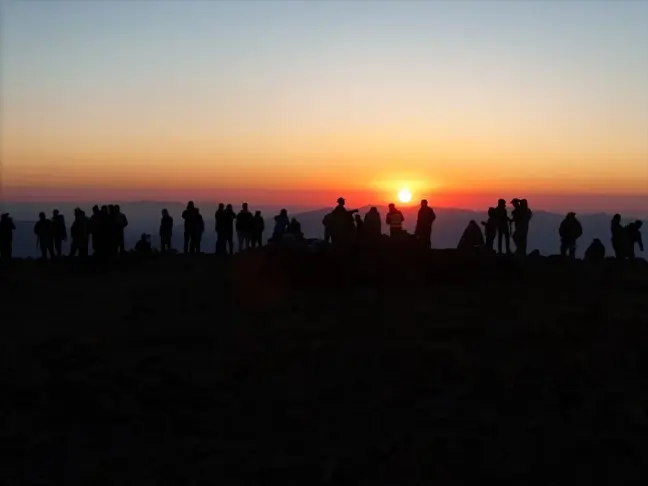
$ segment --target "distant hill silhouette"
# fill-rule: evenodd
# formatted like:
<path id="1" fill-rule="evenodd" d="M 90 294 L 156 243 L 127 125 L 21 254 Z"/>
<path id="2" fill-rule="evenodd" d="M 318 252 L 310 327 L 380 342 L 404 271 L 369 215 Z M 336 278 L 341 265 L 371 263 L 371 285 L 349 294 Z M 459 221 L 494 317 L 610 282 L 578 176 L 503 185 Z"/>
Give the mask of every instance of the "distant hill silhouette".
<path id="1" fill-rule="evenodd" d="M 121 204 L 123 212 L 127 215 L 130 223 L 125 234 L 127 247 L 132 248 L 142 233 L 152 234 L 152 245 L 159 247 L 158 229 L 161 208 L 168 208 L 176 225 L 173 242 L 175 248 L 180 248 L 182 243 L 182 224 L 181 213 L 186 204 L 174 202 L 138 202 Z M 17 230 L 14 236 L 14 256 L 18 258 L 33 257 L 38 256 L 33 228 L 38 211 L 45 210 L 50 213 L 55 206 L 62 211 L 69 226 L 72 222 L 74 203 L 52 204 L 20 203 L 7 206 L 16 222 Z M 453 208 L 435 208 L 437 219 L 434 225 L 432 240 L 432 248 L 455 248 L 469 220 L 473 219 L 479 222 L 486 219 L 486 207 L 483 212 Z M 529 233 L 529 251 L 536 249 L 543 254 L 556 254 L 559 250 L 558 227 L 565 214 L 546 212 L 531 206 L 534 214 Z M 606 246 L 608 252 L 612 252 L 609 226 L 612 215 L 604 213 L 577 214 L 584 228 L 584 233 L 579 242 L 578 255 L 582 257 L 585 247 L 595 238 L 599 238 Z M 322 219 L 332 208 L 302 211 L 292 211 L 290 205 L 286 204 L 289 214 L 298 218 L 302 225 L 302 230 L 307 237 L 318 238 L 323 237 Z M 213 215 L 216 209 L 216 204 L 198 204 L 205 219 L 206 229 L 202 246 L 204 252 L 214 252 L 216 240 Z M 272 229 L 272 219 L 282 206 L 257 206 L 251 205 L 252 210 L 261 209 L 266 219 L 266 239 L 270 236 Z M 404 206 L 400 208 L 405 216 L 405 229 L 413 231 L 419 206 Z M 624 224 L 635 219 L 641 219 L 641 215 L 631 215 L 624 215 Z M 383 219 L 387 211 L 387 207 L 377 205 Z M 363 215 L 371 206 L 365 206 L 358 209 Z M 90 204 L 82 205 L 89 214 Z M 383 233 L 387 229 L 383 224 Z"/>

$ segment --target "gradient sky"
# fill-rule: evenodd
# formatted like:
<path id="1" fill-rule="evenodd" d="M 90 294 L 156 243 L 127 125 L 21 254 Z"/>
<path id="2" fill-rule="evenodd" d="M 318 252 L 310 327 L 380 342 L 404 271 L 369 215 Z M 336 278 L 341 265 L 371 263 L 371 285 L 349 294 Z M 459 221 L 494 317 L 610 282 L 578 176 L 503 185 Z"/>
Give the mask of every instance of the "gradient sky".
<path id="1" fill-rule="evenodd" d="M 277 200 L 286 189 L 303 204 L 349 194 L 357 204 L 391 200 L 402 186 L 437 203 L 472 207 L 478 194 L 541 196 L 558 204 L 571 193 L 596 206 L 596 195 L 606 195 L 606 204 L 648 194 L 648 1 L 455 1 L 257 1 L 56 1 L 2 2 L 0 38 L 0 103 L 4 198 L 88 199 L 94 196 L 139 199 L 219 199 L 223 193 L 239 199 L 250 194 Z M 648 199 L 637 197 L 637 204 L 648 205 Z"/>

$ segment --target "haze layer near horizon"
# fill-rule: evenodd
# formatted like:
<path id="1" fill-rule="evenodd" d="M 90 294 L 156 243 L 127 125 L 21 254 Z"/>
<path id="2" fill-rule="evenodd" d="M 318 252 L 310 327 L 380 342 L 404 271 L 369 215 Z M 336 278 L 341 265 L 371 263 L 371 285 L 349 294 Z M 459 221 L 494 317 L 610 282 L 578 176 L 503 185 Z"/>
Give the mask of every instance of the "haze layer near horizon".
<path id="1" fill-rule="evenodd" d="M 98 193 L 119 198 L 128 193 L 139 199 L 205 199 L 218 190 L 245 199 L 263 193 L 280 202 L 288 190 L 303 204 L 314 198 L 352 194 L 359 204 L 391 200 L 400 188 L 408 186 L 417 197 L 437 198 L 437 204 L 473 207 L 474 195 L 490 192 L 531 197 L 536 193 L 555 198 L 556 203 L 580 197 L 594 209 L 597 195 L 607 195 L 608 204 L 648 193 L 648 2 L 343 2 L 107 2 L 30 1 L 2 3 L 0 102 L 4 198 L 9 199 L 79 199 Z M 635 199 L 645 210 L 646 197 Z M 448 201 L 452 193 L 464 199 Z"/>

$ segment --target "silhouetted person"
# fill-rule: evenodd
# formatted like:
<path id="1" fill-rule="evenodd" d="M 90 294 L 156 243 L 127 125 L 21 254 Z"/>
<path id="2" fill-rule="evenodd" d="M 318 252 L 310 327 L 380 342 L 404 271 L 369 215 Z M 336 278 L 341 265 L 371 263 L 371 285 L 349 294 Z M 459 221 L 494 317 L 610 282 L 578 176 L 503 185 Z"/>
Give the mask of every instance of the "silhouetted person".
<path id="1" fill-rule="evenodd" d="M 330 214 L 330 233 L 331 239 L 333 244 L 346 243 L 352 241 L 355 231 L 355 225 L 353 215 L 359 210 L 355 209 L 351 210 L 346 209 L 345 205 L 346 201 L 342 196 L 337 201 L 337 205 Z"/>
<path id="2" fill-rule="evenodd" d="M 252 248 L 261 247 L 263 243 L 263 235 L 265 228 L 265 223 L 261 211 L 255 211 L 255 213 L 252 222 L 252 227 L 251 244 Z"/>
<path id="3" fill-rule="evenodd" d="M 621 224 L 621 214 L 615 214 L 612 219 L 610 227 L 611 229 L 611 243 L 617 259 L 625 259 L 627 256 L 628 238 L 628 234 L 625 228 Z"/>
<path id="4" fill-rule="evenodd" d="M 196 234 L 196 229 L 195 229 L 197 222 L 196 213 L 196 209 L 193 201 L 189 201 L 186 208 L 182 213 L 182 217 L 184 221 L 184 241 L 183 250 L 185 254 L 190 253 L 192 248 L 196 247 L 195 246 L 192 241 L 192 236 Z"/>
<path id="5" fill-rule="evenodd" d="M 100 233 L 100 245 L 102 257 L 107 258 L 113 256 L 115 247 L 115 226 L 113 216 L 114 210 L 114 206 L 102 205 L 99 213 L 100 217 L 99 219 Z"/>
<path id="6" fill-rule="evenodd" d="M 333 221 L 333 217 L 334 219 L 333 213 L 327 213 L 324 217 L 322 221 L 324 228 L 324 240 L 326 243 L 330 243 L 332 239 L 332 235 L 333 229 L 332 230 Z"/>
<path id="7" fill-rule="evenodd" d="M 223 233 L 224 239 L 228 253 L 232 255 L 234 251 L 233 239 L 234 231 L 234 222 L 236 218 L 236 215 L 231 204 L 227 204 L 223 216 Z"/>
<path id="8" fill-rule="evenodd" d="M 432 208 L 428 206 L 428 201 L 424 199 L 421 202 L 420 208 L 418 214 L 415 232 L 416 239 L 426 248 L 431 248 L 431 235 L 433 223 L 436 219 L 436 215 Z"/>
<path id="9" fill-rule="evenodd" d="M 47 219 L 45 213 L 41 212 L 39 215 L 39 220 L 34 227 L 34 232 L 37 238 L 37 246 L 41 251 L 41 255 L 43 259 L 47 259 L 49 254 L 52 259 L 55 257 L 53 249 L 53 229 L 51 220 Z"/>
<path id="10" fill-rule="evenodd" d="M 481 223 L 484 227 L 485 247 L 489 250 L 494 251 L 494 243 L 497 233 L 498 226 L 498 222 L 496 210 L 493 206 L 488 209 L 488 218 L 486 222 L 482 221 Z"/>
<path id="11" fill-rule="evenodd" d="M 502 254 L 502 240 L 504 240 L 507 255 L 511 253 L 510 246 L 510 221 L 506 206 L 506 201 L 503 199 L 499 199 L 497 207 L 495 209 L 495 213 L 497 225 L 498 253 Z"/>
<path id="12" fill-rule="evenodd" d="M 518 243 L 517 238 L 518 236 L 512 226 L 515 222 L 516 216 L 519 216 L 520 208 L 520 199 L 516 198 L 510 201 L 513 208 L 511 212 L 510 225 L 511 235 L 511 239 L 517 248 Z"/>
<path id="13" fill-rule="evenodd" d="M 106 207 L 107 214 L 110 216 L 106 220 L 107 250 L 111 257 L 114 256 L 117 250 L 118 234 L 118 219 L 116 214 L 116 210 L 114 205 L 111 204 Z"/>
<path id="14" fill-rule="evenodd" d="M 115 205 L 114 208 L 115 237 L 115 247 L 117 253 L 122 254 L 126 252 L 125 245 L 125 228 L 129 225 L 126 215 L 122 213 L 119 205 Z"/>
<path id="15" fill-rule="evenodd" d="M 527 250 L 529 225 L 532 217 L 532 211 L 529 209 L 527 200 L 525 199 L 520 200 L 514 199 L 517 203 L 517 208 L 516 206 L 512 213 L 512 221 L 515 226 L 513 237 L 516 247 L 516 253 L 523 256 L 526 256 Z"/>
<path id="16" fill-rule="evenodd" d="M 371 207 L 369 211 L 365 214 L 364 221 L 364 229 L 366 237 L 371 240 L 376 241 L 380 239 L 382 232 L 382 221 L 379 213 L 377 207 Z"/>
<path id="17" fill-rule="evenodd" d="M 273 231 L 273 241 L 281 241 L 286 233 L 290 220 L 287 213 L 287 209 L 281 209 L 280 213 L 274 217 L 275 224 Z"/>
<path id="18" fill-rule="evenodd" d="M 238 247 L 238 251 L 240 252 L 250 247 L 250 242 L 252 230 L 252 213 L 248 209 L 248 203 L 242 203 L 242 209 L 236 217 L 236 227 Z"/>
<path id="19" fill-rule="evenodd" d="M 226 226 L 225 219 L 225 204 L 220 202 L 214 215 L 215 221 L 215 230 L 217 235 L 216 246 L 216 254 L 223 255 L 227 253 L 226 246 L 226 239 L 225 235 L 226 231 L 225 226 Z"/>
<path id="20" fill-rule="evenodd" d="M 463 253 L 469 253 L 479 251 L 484 245 L 484 239 L 480 226 L 473 220 L 471 220 L 464 231 L 457 246 L 458 250 Z"/>
<path id="21" fill-rule="evenodd" d="M 571 258 L 575 258 L 576 250 L 576 242 L 583 232 L 581 223 L 577 220 L 575 212 L 570 212 L 562 222 L 559 228 L 559 235 L 561 239 L 561 246 L 560 250 L 563 257 L 568 256 Z"/>
<path id="22" fill-rule="evenodd" d="M 172 250 L 172 244 L 173 228 L 174 224 L 173 219 L 170 215 L 167 209 L 163 209 L 161 213 L 162 215 L 160 224 L 159 233 L 161 244 L 161 252 L 164 253 Z"/>
<path id="23" fill-rule="evenodd" d="M 293 217 L 288 225 L 287 229 L 287 233 L 297 240 L 303 240 L 303 234 L 301 229 L 301 225 L 295 217 Z"/>
<path id="24" fill-rule="evenodd" d="M 72 257 L 79 255 L 79 257 L 84 258 L 88 256 L 88 249 L 90 234 L 90 221 L 87 217 L 84 211 L 77 207 L 74 212 L 75 217 L 70 229 L 71 238 L 70 255 Z"/>
<path id="25" fill-rule="evenodd" d="M 152 248 L 150 239 L 150 235 L 143 233 L 138 241 L 135 246 L 135 253 L 139 255 L 148 255 L 152 253 Z"/>
<path id="26" fill-rule="evenodd" d="M 92 244 L 93 254 L 97 254 L 101 253 L 101 248 L 100 250 L 102 236 L 101 231 L 100 210 L 98 205 L 94 205 L 92 209 L 92 214 L 90 220 L 90 231 L 92 238 Z"/>
<path id="27" fill-rule="evenodd" d="M 62 257 L 62 243 L 67 240 L 67 230 L 65 221 L 64 216 L 60 214 L 59 210 L 55 209 L 53 213 L 51 221 L 52 225 L 52 234 L 54 250 L 57 257 Z"/>
<path id="28" fill-rule="evenodd" d="M 594 263 L 602 262 L 605 258 L 606 250 L 600 239 L 595 238 L 586 250 L 585 253 L 585 260 Z"/>
<path id="29" fill-rule="evenodd" d="M 5 213 L 0 216 L 0 259 L 4 260 L 8 260 L 12 258 L 13 242 L 13 232 L 16 228 L 12 219 L 8 213 Z"/>
<path id="30" fill-rule="evenodd" d="M 364 222 L 361 216 L 357 213 L 356 213 L 354 217 L 355 226 L 357 238 L 360 240 L 364 240 L 366 235 L 365 236 Z"/>
<path id="31" fill-rule="evenodd" d="M 625 228 L 627 235 L 627 252 L 628 258 L 632 260 L 635 259 L 635 245 L 638 245 L 641 252 L 645 251 L 644 250 L 642 235 L 640 230 L 642 226 L 642 221 L 637 220 L 635 222 L 628 224 Z"/>
<path id="32" fill-rule="evenodd" d="M 397 237 L 402 234 L 403 228 L 404 217 L 401 211 L 397 209 L 394 203 L 390 203 L 388 207 L 389 208 L 388 212 L 386 216 L 386 223 L 389 228 L 391 237 Z"/>
<path id="33" fill-rule="evenodd" d="M 192 228 L 191 240 L 190 249 L 191 253 L 201 253 L 201 245 L 202 239 L 205 229 L 204 219 L 200 213 L 200 211 L 197 207 L 195 210 L 195 223 Z"/>

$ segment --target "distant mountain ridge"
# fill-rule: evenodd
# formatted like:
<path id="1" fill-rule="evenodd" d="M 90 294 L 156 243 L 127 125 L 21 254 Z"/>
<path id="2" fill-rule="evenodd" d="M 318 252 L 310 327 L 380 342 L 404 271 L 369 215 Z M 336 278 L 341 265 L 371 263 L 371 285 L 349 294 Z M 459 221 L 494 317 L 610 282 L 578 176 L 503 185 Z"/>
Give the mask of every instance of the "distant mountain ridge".
<path id="1" fill-rule="evenodd" d="M 142 233 L 151 234 L 154 246 L 159 246 L 158 229 L 161 209 L 168 208 L 174 218 L 175 226 L 173 242 L 175 248 L 180 249 L 182 245 L 182 226 L 181 213 L 185 206 L 182 202 L 139 202 L 120 204 L 129 221 L 129 225 L 125 232 L 127 247 L 132 248 Z M 437 216 L 432 235 L 432 247 L 437 248 L 455 248 L 463 231 L 470 220 L 480 222 L 486 220 L 486 211 L 476 211 L 464 209 L 435 207 Z M 47 206 L 43 203 L 24 203 L 20 204 L 5 205 L 4 211 L 10 211 L 16 222 L 17 230 L 14 234 L 14 255 L 20 258 L 38 256 L 33 228 L 39 210 L 45 209 L 49 214 L 55 205 Z M 529 232 L 529 251 L 537 249 L 544 254 L 558 253 L 559 248 L 558 227 L 565 215 L 533 209 L 534 213 Z M 608 253 L 612 251 L 610 240 L 610 221 L 613 215 L 605 213 L 578 214 L 585 232 L 579 242 L 579 253 L 580 257 L 593 238 L 599 238 L 606 246 Z M 319 209 L 304 208 L 305 210 L 293 213 L 289 211 L 289 215 L 298 218 L 306 237 L 323 238 L 322 218 L 333 208 Z M 202 246 L 204 252 L 213 252 L 215 248 L 214 214 L 217 204 L 202 205 L 198 204 L 205 219 L 206 229 Z M 261 209 L 266 220 L 265 240 L 271 235 L 273 226 L 273 216 L 278 213 L 280 206 L 265 206 L 255 207 L 251 205 L 252 210 Z M 405 217 L 405 229 L 413 231 L 416 221 L 418 206 L 405 206 L 400 207 Z M 55 206 L 65 215 L 68 228 L 72 221 L 73 209 L 78 205 L 73 203 L 62 203 Z M 383 232 L 386 232 L 384 218 L 388 208 L 384 205 L 376 205 L 383 221 Z M 623 224 L 642 218 L 632 217 L 624 217 Z M 371 206 L 358 207 L 362 216 Z M 86 211 L 90 212 L 90 204 L 80 204 Z"/>

